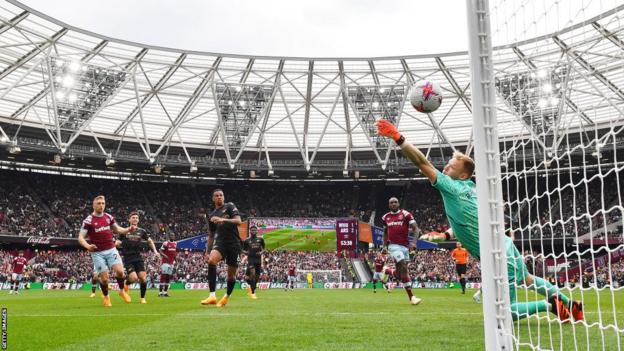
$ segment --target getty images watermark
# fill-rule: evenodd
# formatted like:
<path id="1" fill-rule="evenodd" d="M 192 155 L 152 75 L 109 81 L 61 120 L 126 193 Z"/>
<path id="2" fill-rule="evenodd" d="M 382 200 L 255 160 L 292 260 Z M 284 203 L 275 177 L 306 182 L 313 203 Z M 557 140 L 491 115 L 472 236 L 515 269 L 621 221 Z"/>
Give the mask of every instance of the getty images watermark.
<path id="1" fill-rule="evenodd" d="M 1 346 L 2 350 L 7 349 L 7 308 L 2 308 L 1 312 L 2 316 L 2 342 Z"/>

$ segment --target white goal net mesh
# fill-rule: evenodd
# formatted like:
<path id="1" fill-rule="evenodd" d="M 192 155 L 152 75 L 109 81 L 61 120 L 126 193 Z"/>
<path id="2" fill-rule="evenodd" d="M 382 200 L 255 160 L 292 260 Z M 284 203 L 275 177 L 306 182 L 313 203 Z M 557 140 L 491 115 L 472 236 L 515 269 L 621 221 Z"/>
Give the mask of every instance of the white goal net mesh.
<path id="1" fill-rule="evenodd" d="M 513 343 L 517 349 L 554 350 L 622 350 L 624 346 L 624 206 L 624 5 L 621 1 L 489 0 L 489 9 L 497 106 L 498 132 L 500 143 L 501 171 L 506 226 L 515 237 L 516 246 L 523 257 L 530 276 L 541 278 L 531 286 L 520 279 L 508 287 L 518 302 L 531 302 L 516 311 L 512 301 L 511 311 L 515 313 L 513 325 Z M 562 321 L 556 314 L 541 310 L 539 306 L 550 306 L 548 297 L 554 295 L 566 300 L 582 302 L 584 318 Z M 510 274 L 523 277 L 522 267 L 507 265 Z M 572 310 L 572 302 L 565 301 L 567 309 Z"/>
<path id="2" fill-rule="evenodd" d="M 308 281 L 308 274 L 311 274 L 313 284 L 314 283 L 342 283 L 342 272 L 339 270 L 298 270 L 297 275 L 297 281 L 307 283 Z"/>

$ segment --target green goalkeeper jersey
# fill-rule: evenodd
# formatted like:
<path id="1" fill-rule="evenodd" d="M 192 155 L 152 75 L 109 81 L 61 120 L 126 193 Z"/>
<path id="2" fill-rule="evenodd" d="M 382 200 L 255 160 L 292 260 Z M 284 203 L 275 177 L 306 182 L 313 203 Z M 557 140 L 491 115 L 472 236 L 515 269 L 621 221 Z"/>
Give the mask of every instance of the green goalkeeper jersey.
<path id="1" fill-rule="evenodd" d="M 438 170 L 436 182 L 432 185 L 441 192 L 447 216 L 454 235 L 470 253 L 474 257 L 480 261 L 480 255 L 477 200 L 476 185 L 472 180 L 457 180 L 443 174 Z M 507 258 L 507 270 L 509 281 L 517 282 L 523 280 L 526 275 L 528 275 L 528 271 L 521 255 L 509 237 L 505 236 L 505 246 Z"/>
<path id="2" fill-rule="evenodd" d="M 463 245 L 473 257 L 480 261 L 477 198 L 476 185 L 471 179 L 463 180 L 454 179 L 438 171 L 436 182 L 432 185 L 440 191 L 444 202 L 445 210 L 447 216 L 454 235 Z"/>

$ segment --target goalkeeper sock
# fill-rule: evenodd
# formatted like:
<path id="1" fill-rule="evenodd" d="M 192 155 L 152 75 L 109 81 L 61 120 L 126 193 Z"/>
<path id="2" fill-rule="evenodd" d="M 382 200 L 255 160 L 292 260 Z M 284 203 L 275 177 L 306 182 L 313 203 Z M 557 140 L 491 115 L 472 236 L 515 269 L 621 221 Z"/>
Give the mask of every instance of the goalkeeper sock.
<path id="1" fill-rule="evenodd" d="M 570 303 L 570 299 L 565 295 L 555 286 L 550 283 L 544 279 L 540 277 L 533 276 L 534 283 L 531 288 L 541 294 L 547 297 L 556 296 L 568 307 Z"/>
<path id="2" fill-rule="evenodd" d="M 460 282 L 461 286 L 463 292 L 465 292 L 466 287 L 466 283 L 465 278 L 460 278 Z"/>
<path id="3" fill-rule="evenodd" d="M 536 313 L 549 311 L 549 307 L 547 302 L 542 300 L 542 301 L 523 302 L 511 304 L 512 319 L 515 321 L 521 319 L 525 318 Z"/>
<path id="4" fill-rule="evenodd" d="M 215 292 L 216 288 L 216 277 L 217 273 L 216 269 L 216 265 L 209 265 L 208 268 L 208 279 L 209 289 L 211 293 Z"/>

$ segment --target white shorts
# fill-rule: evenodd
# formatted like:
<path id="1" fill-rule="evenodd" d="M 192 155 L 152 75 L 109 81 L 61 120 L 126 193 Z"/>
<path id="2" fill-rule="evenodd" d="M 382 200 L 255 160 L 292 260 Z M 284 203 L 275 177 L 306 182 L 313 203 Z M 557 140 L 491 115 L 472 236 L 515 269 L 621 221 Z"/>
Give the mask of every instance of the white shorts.
<path id="1" fill-rule="evenodd" d="M 388 246 L 388 250 L 391 256 L 395 261 L 396 263 L 409 259 L 409 249 L 406 247 L 401 245 L 395 244 L 391 244 Z"/>
<path id="2" fill-rule="evenodd" d="M 121 257 L 118 252 L 116 248 L 112 248 L 104 251 L 91 252 L 91 256 L 93 260 L 94 267 L 94 271 L 99 274 L 104 272 L 108 272 L 115 264 L 123 265 Z"/>
<path id="3" fill-rule="evenodd" d="M 23 275 L 21 274 L 16 273 L 12 273 L 12 280 L 15 281 L 22 281 L 23 277 Z"/>
<path id="4" fill-rule="evenodd" d="M 382 272 L 374 272 L 373 279 L 378 280 L 383 280 L 384 273 Z"/>
<path id="5" fill-rule="evenodd" d="M 166 263 L 165 263 L 161 265 L 161 274 L 173 275 L 174 268 L 173 265 Z"/>
<path id="6" fill-rule="evenodd" d="M 296 281 L 296 277 L 294 276 L 288 276 L 288 282 L 294 282 Z"/>

